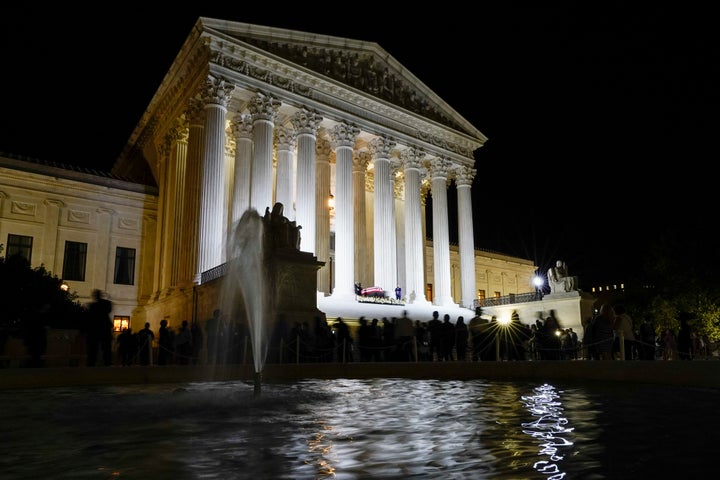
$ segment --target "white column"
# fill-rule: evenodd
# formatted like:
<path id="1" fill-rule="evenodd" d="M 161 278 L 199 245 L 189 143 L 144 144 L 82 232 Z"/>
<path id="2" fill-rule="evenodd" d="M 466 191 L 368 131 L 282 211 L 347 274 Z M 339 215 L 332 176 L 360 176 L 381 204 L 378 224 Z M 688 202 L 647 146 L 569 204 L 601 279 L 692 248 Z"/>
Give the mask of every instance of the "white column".
<path id="1" fill-rule="evenodd" d="M 471 186 L 476 173 L 475 169 L 468 167 L 461 167 L 456 170 L 455 180 L 457 189 L 458 207 L 458 225 L 461 289 L 461 306 L 472 309 L 476 298 L 474 240 Z"/>
<path id="2" fill-rule="evenodd" d="M 322 117 L 314 112 L 304 109 L 297 112 L 292 119 L 292 123 L 297 133 L 297 155 L 296 220 L 300 230 L 301 241 L 300 250 L 315 254 L 316 230 L 316 199 L 315 194 L 316 190 L 315 155 L 316 137 Z"/>
<path id="3" fill-rule="evenodd" d="M 331 186 L 331 169 L 330 160 L 332 149 L 330 142 L 324 138 L 318 138 L 316 144 L 316 186 L 315 194 L 316 214 L 315 219 L 316 225 L 315 253 L 317 260 L 326 263 L 317 271 L 317 291 L 329 296 L 332 291 L 330 272 L 331 265 L 330 258 L 330 213 L 328 203 Z"/>
<path id="4" fill-rule="evenodd" d="M 336 153 L 335 204 L 335 285 L 333 291 L 333 297 L 345 300 L 353 300 L 355 275 L 354 267 L 355 253 L 354 221 L 353 168 L 353 150 L 359 130 L 356 126 L 341 122 L 330 131 Z"/>
<path id="5" fill-rule="evenodd" d="M 173 204 L 172 215 L 172 228 L 168 231 L 172 232 L 172 253 L 169 267 L 170 271 L 170 286 L 180 286 L 181 282 L 181 269 L 182 259 L 185 254 L 185 247 L 182 243 L 182 223 L 185 216 L 184 211 L 186 203 L 185 190 L 185 162 L 187 157 L 188 139 L 188 132 L 185 124 L 177 124 L 166 136 L 167 148 L 170 152 L 168 163 L 168 175 L 173 184 L 172 191 L 168 197 Z"/>
<path id="6" fill-rule="evenodd" d="M 414 304 L 429 304 L 425 295 L 424 266 L 424 244 L 421 199 L 421 179 L 424 172 L 422 161 L 425 155 L 422 151 L 416 148 L 412 148 L 404 152 L 403 157 L 405 176 L 405 247 L 406 287 L 405 296 L 408 302 Z"/>
<path id="7" fill-rule="evenodd" d="M 370 281 L 369 264 L 368 260 L 369 256 L 367 239 L 365 190 L 366 182 L 366 174 L 367 168 L 372 158 L 369 152 L 363 151 L 356 154 L 354 159 L 353 168 L 353 185 L 354 207 L 353 217 L 355 226 L 354 228 L 355 264 L 355 281 L 359 282 L 366 287 Z"/>
<path id="8" fill-rule="evenodd" d="M 272 210 L 273 204 L 273 138 L 274 120 L 281 102 L 269 96 L 257 92 L 247 107 L 252 115 L 253 131 L 253 157 L 251 178 L 250 207 L 254 209 L 262 216 L 265 212 L 266 208 Z"/>
<path id="9" fill-rule="evenodd" d="M 232 130 L 235 137 L 236 146 L 235 153 L 235 160 L 232 201 L 230 224 L 232 226 L 241 218 L 250 205 L 250 190 L 252 155 L 252 120 L 250 115 L 236 114 L 233 120 Z"/>
<path id="10" fill-rule="evenodd" d="M 390 155 L 395 143 L 387 138 L 381 137 L 372 141 L 369 146 L 374 158 L 374 284 L 386 290 L 389 296 L 394 291 L 396 284 L 396 266 L 393 261 L 395 249 L 393 210 L 394 206 L 393 187 L 390 176 Z"/>
<path id="11" fill-rule="evenodd" d="M 451 294 L 450 277 L 449 230 L 447 196 L 447 185 L 449 173 L 452 166 L 451 162 L 445 159 L 438 158 L 431 161 L 429 174 L 431 178 L 432 198 L 433 246 L 435 295 L 433 303 L 439 306 L 455 306 Z"/>
<path id="12" fill-rule="evenodd" d="M 186 197 L 185 216 L 182 225 L 181 241 L 186 251 L 182 264 L 181 277 L 186 286 L 201 281 L 198 273 L 199 243 L 199 232 L 198 228 L 200 211 L 201 172 L 203 157 L 203 148 L 205 141 L 205 119 L 204 104 L 199 100 L 194 98 L 189 101 L 186 116 L 189 122 L 188 147 L 186 162 L 185 199 Z"/>
<path id="13" fill-rule="evenodd" d="M 295 134 L 294 130 L 286 127 L 276 127 L 275 134 L 277 149 L 276 199 L 275 202 L 283 203 L 283 207 L 284 216 L 290 221 L 295 220 L 295 212 L 293 199 L 294 191 L 293 181 L 294 179 L 294 164 Z"/>
<path id="14" fill-rule="evenodd" d="M 210 77 L 205 84 L 205 88 L 202 93 L 205 104 L 206 119 L 205 126 L 205 140 L 202 169 L 199 233 L 199 250 L 198 275 L 221 264 L 223 256 L 224 238 L 223 234 L 225 221 L 224 200 L 225 133 L 225 123 L 228 103 L 234 86 L 226 83 L 221 79 Z"/>

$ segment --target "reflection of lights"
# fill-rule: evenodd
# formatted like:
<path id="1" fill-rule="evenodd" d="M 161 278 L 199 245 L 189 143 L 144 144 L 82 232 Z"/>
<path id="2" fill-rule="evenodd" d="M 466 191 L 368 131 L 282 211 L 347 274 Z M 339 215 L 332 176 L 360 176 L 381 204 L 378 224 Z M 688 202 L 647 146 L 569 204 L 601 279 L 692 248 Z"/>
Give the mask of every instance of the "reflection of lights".
<path id="1" fill-rule="evenodd" d="M 540 439 L 540 455 L 547 455 L 550 460 L 541 460 L 534 463 L 534 468 L 541 473 L 549 475 L 547 480 L 559 480 L 565 477 L 565 473 L 560 470 L 558 463 L 564 459 L 563 455 L 558 452 L 561 447 L 571 447 L 573 443 L 560 435 L 572 432 L 575 428 L 567 427 L 568 420 L 562 416 L 562 403 L 556 400 L 560 397 L 552 386 L 546 384 L 534 389 L 535 395 L 521 397 L 529 411 L 534 417 L 538 417 L 535 421 L 522 424 L 523 432 L 535 438 Z"/>
<path id="2" fill-rule="evenodd" d="M 67 283 L 63 282 L 62 282 L 60 286 L 60 289 L 65 292 L 67 292 L 69 289 L 69 285 Z"/>

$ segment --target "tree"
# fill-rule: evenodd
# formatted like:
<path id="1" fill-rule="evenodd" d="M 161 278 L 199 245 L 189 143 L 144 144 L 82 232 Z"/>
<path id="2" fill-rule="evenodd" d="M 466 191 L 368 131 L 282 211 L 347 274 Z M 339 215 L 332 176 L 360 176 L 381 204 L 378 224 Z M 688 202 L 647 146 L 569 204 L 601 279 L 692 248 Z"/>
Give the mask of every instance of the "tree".
<path id="1" fill-rule="evenodd" d="M 38 310 L 43 312 L 44 323 L 47 327 L 58 328 L 78 329 L 82 328 L 85 313 L 85 309 L 77 300 L 77 294 L 62 289 L 62 280 L 47 270 L 43 265 L 33 269 L 26 259 L 18 255 L 7 257 L 0 257 L 0 333 L 0 342 L 9 335 L 21 337 L 26 330 L 30 321 L 37 321 Z"/>

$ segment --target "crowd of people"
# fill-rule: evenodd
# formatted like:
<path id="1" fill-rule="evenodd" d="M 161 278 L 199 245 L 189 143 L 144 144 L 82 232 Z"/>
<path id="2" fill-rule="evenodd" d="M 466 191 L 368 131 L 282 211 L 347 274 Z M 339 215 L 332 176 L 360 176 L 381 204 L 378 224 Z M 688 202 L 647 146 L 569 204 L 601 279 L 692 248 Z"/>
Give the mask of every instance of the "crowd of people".
<path id="1" fill-rule="evenodd" d="M 428 320 L 410 319 L 406 310 L 398 317 L 371 318 L 359 317 L 356 326 L 351 326 L 342 318 L 336 318 L 331 325 L 325 317 L 316 316 L 313 321 L 295 321 L 290 326 L 284 316 L 280 316 L 270 337 L 267 363 L 435 361 L 439 362 L 462 361 L 584 360 L 686 360 L 711 356 L 709 339 L 694 334 L 686 317 L 681 318 L 678 332 L 667 329 L 658 336 L 649 321 L 636 326 L 623 305 L 602 304 L 595 316 L 584 321 L 582 342 L 573 328 L 563 328 L 552 310 L 544 319 L 540 311 L 533 324 L 522 323 L 517 312 L 513 311 L 509 323 L 503 325 L 494 318 L 483 318 L 480 307 L 467 323 L 462 315 L 453 320 L 448 313 L 442 316 L 436 310 Z M 116 338 L 118 365 L 157 365 L 226 364 L 247 363 L 251 358 L 248 325 L 233 321 L 217 308 L 202 329 L 199 323 L 184 321 L 175 329 L 170 327 L 167 320 L 162 320 L 157 335 L 148 323 L 137 333 L 126 327 Z M 97 291 L 89 310 L 94 327 L 87 331 L 88 350 L 87 365 L 112 365 L 112 323 L 108 315 L 112 304 Z"/>

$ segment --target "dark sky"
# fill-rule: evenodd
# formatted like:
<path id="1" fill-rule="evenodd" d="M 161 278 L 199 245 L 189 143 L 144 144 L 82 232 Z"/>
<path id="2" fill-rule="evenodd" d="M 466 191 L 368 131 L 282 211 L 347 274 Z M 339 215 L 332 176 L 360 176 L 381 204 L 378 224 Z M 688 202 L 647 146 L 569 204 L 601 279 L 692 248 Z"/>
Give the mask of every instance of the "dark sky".
<path id="1" fill-rule="evenodd" d="M 606 2 L 595 10 L 560 7 L 489 6 L 481 2 L 468 11 L 465 2 L 444 2 L 445 11 L 415 7 L 405 13 L 387 10 L 387 3 L 358 2 L 326 10 L 301 3 L 295 8 L 248 6 L 246 2 L 224 2 L 227 7 L 134 6 L 132 2 L 103 2 L 101 8 L 70 11 L 52 7 L 0 7 L 0 77 L 2 97 L 0 116 L 0 152 L 109 171 L 199 15 L 377 42 L 490 139 L 476 154 L 477 177 L 473 186 L 476 246 L 530 259 L 545 269 L 557 259 L 564 259 L 583 286 L 627 280 L 637 268 L 650 243 L 666 230 L 715 222 L 718 184 L 714 164 L 717 160 L 719 58 L 712 12 L 682 7 L 629 8 Z"/>

